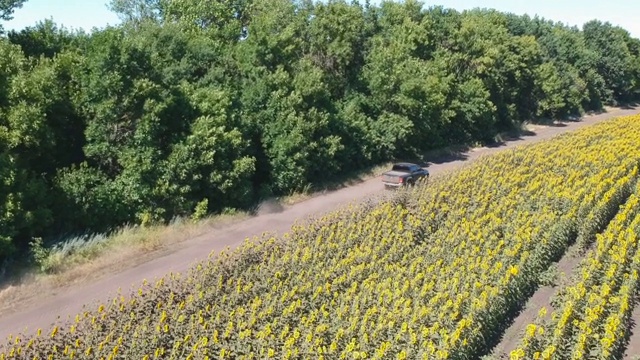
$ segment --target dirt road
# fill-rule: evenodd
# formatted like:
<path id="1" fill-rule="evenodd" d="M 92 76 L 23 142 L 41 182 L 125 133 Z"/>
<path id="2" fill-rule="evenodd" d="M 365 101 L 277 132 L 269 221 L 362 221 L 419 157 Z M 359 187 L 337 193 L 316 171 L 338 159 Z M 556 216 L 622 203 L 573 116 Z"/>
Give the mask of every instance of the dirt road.
<path id="1" fill-rule="evenodd" d="M 99 301 L 106 301 L 120 289 L 126 290 L 132 287 L 138 287 L 143 279 L 152 280 L 169 272 L 183 272 L 196 261 L 205 259 L 211 251 L 218 252 L 227 247 L 234 248 L 243 242 L 245 238 L 260 234 L 266 231 L 281 234 L 289 230 L 296 220 L 330 211 L 349 202 L 361 200 L 385 190 L 378 177 L 370 180 L 332 192 L 321 194 L 299 203 L 279 209 L 275 212 L 257 216 L 225 228 L 219 229 L 181 243 L 174 251 L 132 268 L 124 268 L 118 273 L 105 274 L 90 284 L 63 289 L 60 293 L 47 294 L 43 293 L 37 304 L 21 308 L 16 312 L 4 314 L 0 319 L 0 340 L 18 332 L 33 333 L 38 327 L 47 328 L 59 317 L 65 319 L 82 311 L 83 305 Z M 566 122 L 553 126 L 536 129 L 531 133 L 520 138 L 508 141 L 499 146 L 474 149 L 466 153 L 432 162 L 428 167 L 431 174 L 436 175 L 445 171 L 454 169 L 476 158 L 520 145 L 548 139 L 556 135 L 594 124 L 618 116 L 640 113 L 640 108 L 629 108 L 625 109 L 612 109 L 607 113 L 586 116 L 579 122 Z"/>

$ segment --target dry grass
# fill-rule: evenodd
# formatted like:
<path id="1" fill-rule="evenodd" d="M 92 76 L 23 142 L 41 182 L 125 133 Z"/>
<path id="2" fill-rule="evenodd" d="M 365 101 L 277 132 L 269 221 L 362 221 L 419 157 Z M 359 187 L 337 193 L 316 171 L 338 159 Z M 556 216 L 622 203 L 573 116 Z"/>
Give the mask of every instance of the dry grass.
<path id="1" fill-rule="evenodd" d="M 31 302 L 42 293 L 54 293 L 66 287 L 87 283 L 103 274 L 135 266 L 157 257 L 172 250 L 172 246 L 215 229 L 245 220 L 250 217 L 246 212 L 226 215 L 216 215 L 197 222 L 187 220 L 175 221 L 168 225 L 157 225 L 145 227 L 137 226 L 125 227 L 110 236 L 94 236 L 87 238 L 73 238 L 53 249 L 43 261 L 47 266 L 47 274 L 36 268 L 20 268 L 14 270 L 14 274 L 10 274 L 6 284 L 0 290 L 0 314 L 19 306 L 24 306 L 25 302 Z"/>
<path id="2" fill-rule="evenodd" d="M 175 221 L 168 225 L 136 226 L 125 227 L 110 236 L 98 235 L 71 238 L 49 250 L 47 255 L 41 262 L 40 267 L 18 268 L 12 269 L 13 273 L 9 273 L 5 282 L 0 288 L 0 314 L 29 302 L 34 302 L 41 293 L 56 293 L 67 287 L 89 283 L 101 275 L 136 266 L 172 251 L 172 246 L 219 228 L 243 221 L 251 217 L 250 213 L 240 212 L 233 214 L 212 216 L 197 222 L 183 219 Z M 343 181 L 328 185 L 320 189 L 314 189 L 309 186 L 302 190 L 280 198 L 270 199 L 264 202 L 277 207 L 294 205 L 328 191 L 365 181 L 378 176 L 388 169 L 390 163 L 373 167 Z"/>
<path id="3" fill-rule="evenodd" d="M 123 228 L 111 236 L 95 236 L 70 239 L 56 250 L 51 251 L 43 261 L 46 274 L 35 268 L 26 268 L 14 269 L 14 274 L 9 274 L 7 284 L 0 286 L 0 313 L 5 311 L 18 301 L 22 301 L 46 290 L 53 292 L 65 287 L 86 283 L 102 274 L 141 264 L 169 251 L 171 246 L 224 226 L 245 220 L 251 217 L 247 212 L 228 215 L 216 215 L 194 223 L 188 220 L 176 221 L 168 225 L 156 225 L 147 227 L 133 226 Z M 338 181 L 315 188 L 309 186 L 300 191 L 279 198 L 269 199 L 263 203 L 273 207 L 291 206 L 327 192 L 370 180 L 379 176 L 390 168 L 393 162 L 386 162 L 349 175 Z M 444 156 L 448 154 L 477 149 L 482 147 L 453 146 L 426 152 L 419 161 L 426 161 Z M 527 131 L 534 131 L 549 125 L 524 124 L 523 129 Z"/>
<path id="4" fill-rule="evenodd" d="M 242 212 L 228 215 L 216 215 L 197 222 L 181 219 L 168 225 L 136 226 L 125 227 L 110 236 L 98 235 L 71 238 L 49 250 L 47 256 L 41 260 L 40 267 L 28 267 L 14 268 L 6 277 L 5 284 L 0 286 L 0 314 L 20 305 L 33 301 L 42 293 L 56 293 L 67 287 L 89 283 L 101 275 L 136 266 L 171 251 L 172 246 L 203 234 L 217 228 L 221 228 L 250 218 L 251 214 Z M 294 205 L 326 192 L 358 183 L 379 176 L 388 169 L 391 163 L 386 163 L 368 169 L 345 180 L 316 189 L 309 186 L 302 190 L 280 198 L 270 199 L 264 202 L 277 207 Z"/>
<path id="5" fill-rule="evenodd" d="M 276 199 L 281 205 L 293 205 L 302 202 L 319 195 L 324 194 L 329 191 L 333 191 L 367 181 L 380 176 L 391 168 L 392 162 L 387 162 L 385 163 L 373 166 L 353 174 L 348 175 L 344 179 L 315 188 L 308 186 L 301 191 L 297 192 L 293 192 L 290 194 Z"/>
<path id="6" fill-rule="evenodd" d="M 24 268 L 14 269 L 14 273 L 8 276 L 9 280 L 0 287 L 0 314 L 19 304 L 23 306 L 25 301 L 32 300 L 43 292 L 54 293 L 66 287 L 87 283 L 100 275 L 135 266 L 171 251 L 171 246 L 193 238 L 215 229 L 245 220 L 251 216 L 247 213 L 238 213 L 227 215 L 217 215 L 195 222 L 187 220 L 175 221 L 168 225 L 157 225 L 145 227 L 135 226 L 125 227 L 110 236 L 99 236 L 69 239 L 63 246 L 50 252 L 44 261 L 47 273 L 35 268 Z M 378 177 L 390 168 L 393 162 L 386 162 L 350 175 L 338 181 L 316 188 L 309 186 L 298 192 L 294 192 L 285 196 L 264 201 L 273 207 L 291 206 L 327 192 L 360 183 Z M 481 146 L 453 146 L 424 153 L 421 162 L 458 152 L 481 149 Z M 523 131 L 535 131 L 550 126 L 527 123 L 523 125 Z"/>

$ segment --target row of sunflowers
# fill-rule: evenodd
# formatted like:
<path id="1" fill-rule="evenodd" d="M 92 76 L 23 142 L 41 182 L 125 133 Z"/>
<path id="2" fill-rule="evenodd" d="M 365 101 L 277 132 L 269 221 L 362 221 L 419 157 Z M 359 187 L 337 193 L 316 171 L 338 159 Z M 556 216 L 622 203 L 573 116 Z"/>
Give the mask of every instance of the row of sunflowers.
<path id="1" fill-rule="evenodd" d="M 267 235 L 248 240 L 238 249 L 213 255 L 184 274 L 170 274 L 156 281 L 143 284 L 136 294 L 124 294 L 77 315 L 74 319 L 31 334 L 10 336 L 0 348 L 0 360 L 11 359 L 398 359 L 475 359 L 490 352 L 521 304 L 536 290 L 540 275 L 576 241 L 587 246 L 596 243 L 600 252 L 585 273 L 585 286 L 566 292 L 573 302 L 552 325 L 540 325 L 551 330 L 539 336 L 537 331 L 523 343 L 524 359 L 556 345 L 556 352 L 589 350 L 596 338 L 580 337 L 601 321 L 603 337 L 598 342 L 604 351 L 616 352 L 619 327 L 627 324 L 628 304 L 638 285 L 635 272 L 637 240 L 624 230 L 635 223 L 629 220 L 640 159 L 640 116 L 616 119 L 534 145 L 524 146 L 480 159 L 459 170 L 433 178 L 409 190 L 402 190 L 384 201 L 355 204 L 297 226 L 281 237 Z M 623 247 L 629 255 L 608 255 L 613 246 Z M 593 289 L 599 278 L 607 279 L 610 288 Z M 572 341 L 570 348 L 555 342 Z M 603 235 L 598 235 L 614 219 Z M 552 336 L 557 328 L 559 340 Z"/>

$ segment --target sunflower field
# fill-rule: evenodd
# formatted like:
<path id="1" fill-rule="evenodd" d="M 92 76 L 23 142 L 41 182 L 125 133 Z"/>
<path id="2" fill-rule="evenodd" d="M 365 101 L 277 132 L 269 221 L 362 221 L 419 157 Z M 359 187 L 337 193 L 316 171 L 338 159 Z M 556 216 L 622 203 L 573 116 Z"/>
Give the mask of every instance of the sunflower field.
<path id="1" fill-rule="evenodd" d="M 530 325 L 520 348 L 511 355 L 521 359 L 557 355 L 573 358 L 597 348 L 606 357 L 619 351 L 638 287 L 638 196 L 637 182 L 640 159 L 640 115 L 609 121 L 538 144 L 526 146 L 479 159 L 462 168 L 380 201 L 355 204 L 296 226 L 282 237 L 266 236 L 246 241 L 240 248 L 213 256 L 184 274 L 170 274 L 154 282 L 143 284 L 136 294 L 119 296 L 104 304 L 96 304 L 67 323 L 59 323 L 32 336 L 13 335 L 0 346 L 0 359 L 437 359 L 475 359 L 490 352 L 513 317 L 538 286 L 539 276 L 575 242 L 596 249 L 586 258 L 580 281 L 562 293 L 566 300 L 553 319 Z"/>
<path id="2" fill-rule="evenodd" d="M 511 352 L 511 359 L 545 359 L 622 358 L 625 343 L 631 324 L 631 314 L 636 302 L 639 288 L 640 254 L 639 242 L 640 232 L 640 187 L 637 188 L 603 234 L 597 234 L 596 244 L 583 260 L 573 284 L 564 288 L 553 301 L 559 305 L 549 318 L 546 308 L 541 309 L 538 321 L 528 325 L 521 341 L 521 347 Z"/>

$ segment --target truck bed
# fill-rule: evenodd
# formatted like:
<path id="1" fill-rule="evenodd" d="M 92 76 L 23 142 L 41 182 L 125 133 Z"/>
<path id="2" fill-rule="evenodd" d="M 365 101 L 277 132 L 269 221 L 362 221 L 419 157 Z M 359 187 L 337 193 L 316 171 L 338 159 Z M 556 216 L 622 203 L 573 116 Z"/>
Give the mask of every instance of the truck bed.
<path id="1" fill-rule="evenodd" d="M 406 172 L 394 171 L 387 171 L 389 172 L 385 172 L 382 176 L 382 182 L 386 184 L 393 184 L 391 185 L 400 184 L 400 179 L 403 177 L 407 175 L 407 173 Z"/>

